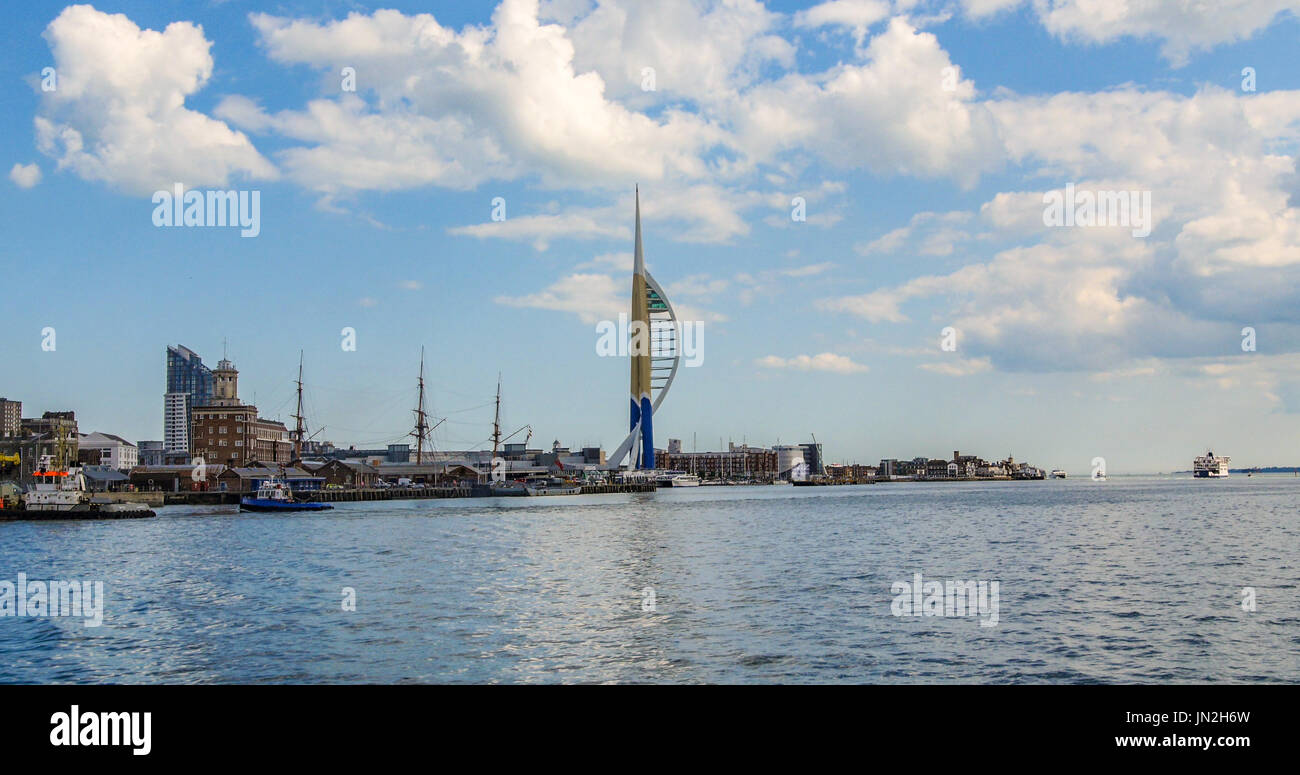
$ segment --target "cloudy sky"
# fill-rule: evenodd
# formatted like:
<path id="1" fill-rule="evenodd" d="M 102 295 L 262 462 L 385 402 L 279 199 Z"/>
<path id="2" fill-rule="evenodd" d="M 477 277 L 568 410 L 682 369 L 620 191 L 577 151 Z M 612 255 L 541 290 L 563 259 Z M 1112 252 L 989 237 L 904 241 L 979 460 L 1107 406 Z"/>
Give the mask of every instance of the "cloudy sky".
<path id="1" fill-rule="evenodd" d="M 183 343 L 214 364 L 226 346 L 241 372 L 241 396 L 287 421 L 299 350 L 305 350 L 310 411 L 323 439 L 372 446 L 408 432 L 420 347 L 425 347 L 439 447 L 478 447 L 487 438 L 498 371 L 511 428 L 531 422 L 541 443 L 617 445 L 626 428 L 627 362 L 596 355 L 596 325 L 629 307 L 633 185 L 640 184 L 648 265 L 685 319 L 705 325 L 702 365 L 682 371 L 656 422 L 657 436 L 713 449 L 728 439 L 764 444 L 819 439 L 835 461 L 974 452 L 1085 472 L 1100 455 L 1113 473 L 1182 470 L 1209 445 L 1239 465 L 1297 464 L 1300 453 L 1300 177 L 1295 173 L 1300 126 L 1299 1 L 1258 0 L 1195 4 L 1172 0 L 836 0 L 832 2 L 508 0 L 498 3 L 225 3 L 28 4 L 9 10 L 0 61 L 4 180 L 0 189 L 4 340 L 0 395 L 25 401 L 25 414 L 75 408 L 84 429 L 160 440 L 165 345 Z M 180 182 L 187 188 L 260 191 L 260 235 L 243 239 L 236 228 L 157 228 L 151 196 Z M 1139 192 L 1151 198 L 1150 235 L 1124 225 L 1046 226 L 1044 192 Z M 357 330 L 355 353 L 339 346 L 345 326 Z"/>

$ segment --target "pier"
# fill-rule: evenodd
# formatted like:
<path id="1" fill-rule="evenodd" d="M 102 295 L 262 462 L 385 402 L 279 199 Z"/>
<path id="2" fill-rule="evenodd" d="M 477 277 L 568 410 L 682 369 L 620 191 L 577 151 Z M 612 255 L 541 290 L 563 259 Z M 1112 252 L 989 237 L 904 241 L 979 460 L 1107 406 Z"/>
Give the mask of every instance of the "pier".
<path id="1" fill-rule="evenodd" d="M 345 502 L 484 497 L 503 497 L 482 494 L 473 487 L 468 485 L 416 488 L 371 488 L 336 490 L 317 490 L 293 493 L 297 499 L 328 503 Z M 226 491 L 205 491 L 201 492 L 178 492 L 160 493 L 164 505 L 238 505 L 241 497 L 249 493 Z M 582 485 L 581 495 L 590 495 L 642 492 L 654 492 L 657 488 L 653 482 L 618 484 L 614 483 Z"/>

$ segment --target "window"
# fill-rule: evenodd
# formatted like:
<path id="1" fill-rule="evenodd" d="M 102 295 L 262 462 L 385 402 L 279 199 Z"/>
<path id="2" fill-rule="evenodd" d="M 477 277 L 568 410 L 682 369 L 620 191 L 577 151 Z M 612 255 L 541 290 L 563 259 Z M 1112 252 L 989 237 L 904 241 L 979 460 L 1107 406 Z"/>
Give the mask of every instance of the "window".
<path id="1" fill-rule="evenodd" d="M 227 446 L 227 440 L 223 439 L 221 439 L 219 443 L 220 446 L 223 447 Z"/>

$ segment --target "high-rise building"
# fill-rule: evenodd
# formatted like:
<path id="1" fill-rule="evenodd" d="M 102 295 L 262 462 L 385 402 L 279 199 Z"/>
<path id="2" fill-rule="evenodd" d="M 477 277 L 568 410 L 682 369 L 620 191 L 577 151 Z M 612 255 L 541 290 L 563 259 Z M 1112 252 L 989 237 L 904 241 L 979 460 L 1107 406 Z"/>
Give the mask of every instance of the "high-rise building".
<path id="1" fill-rule="evenodd" d="M 22 406 L 21 401 L 12 401 L 0 397 L 0 437 L 16 437 L 20 435 Z"/>
<path id="2" fill-rule="evenodd" d="M 808 474 L 819 476 L 826 474 L 822 449 L 822 444 L 815 442 L 810 442 L 798 445 L 803 449 L 803 457 L 808 469 Z"/>
<path id="3" fill-rule="evenodd" d="M 166 390 L 164 400 L 164 450 L 169 462 L 187 462 L 191 449 L 192 410 L 194 406 L 205 405 L 212 401 L 215 389 L 215 380 L 212 370 L 203 364 L 201 358 L 197 354 L 181 345 L 167 347 Z"/>

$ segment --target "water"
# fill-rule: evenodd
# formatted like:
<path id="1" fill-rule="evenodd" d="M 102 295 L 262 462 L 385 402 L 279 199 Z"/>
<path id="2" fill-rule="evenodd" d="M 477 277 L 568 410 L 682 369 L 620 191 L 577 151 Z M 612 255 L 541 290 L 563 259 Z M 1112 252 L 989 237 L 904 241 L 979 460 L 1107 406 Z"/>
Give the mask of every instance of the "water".
<path id="1" fill-rule="evenodd" d="M 1300 678 L 1299 478 L 1237 476 L 1220 482 L 1163 477 L 995 483 L 905 484 L 816 488 L 764 487 L 700 488 L 637 495 L 339 504 L 335 511 L 311 515 L 241 515 L 232 507 L 166 507 L 154 520 L 0 523 L 0 579 L 92 579 L 105 583 L 104 625 L 94 629 L 73 618 L 0 617 L 0 682 L 1050 682 L 1294 682 Z M 999 581 L 998 625 L 982 628 L 978 618 L 896 617 L 890 585 L 918 572 L 928 579 Z M 356 611 L 342 611 L 343 587 L 356 589 Z M 1256 589 L 1257 611 L 1242 610 L 1244 587 Z M 647 586 L 654 590 L 654 611 L 642 610 Z"/>

